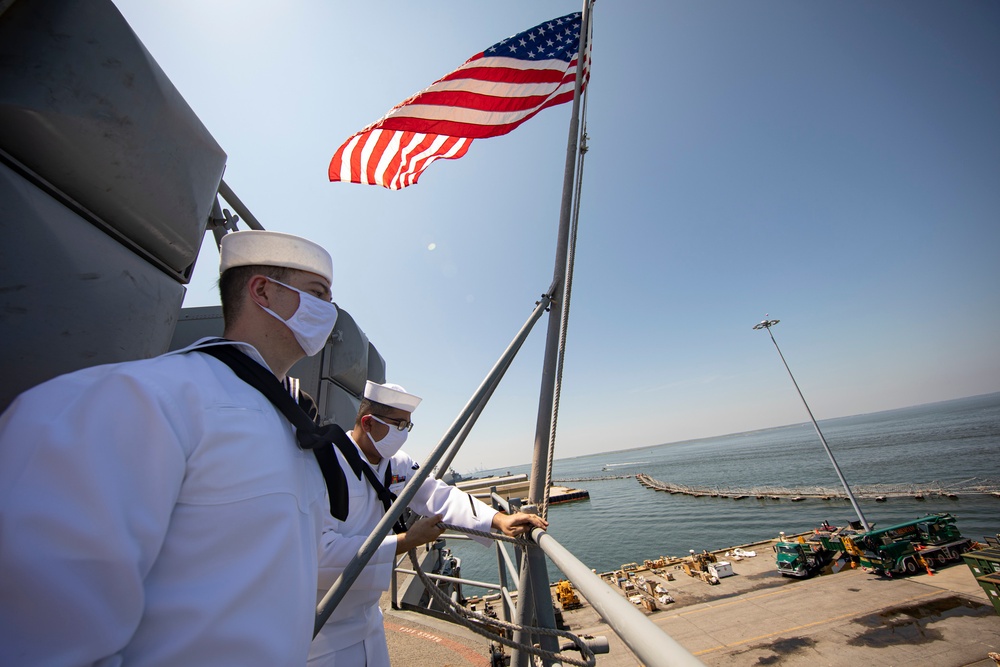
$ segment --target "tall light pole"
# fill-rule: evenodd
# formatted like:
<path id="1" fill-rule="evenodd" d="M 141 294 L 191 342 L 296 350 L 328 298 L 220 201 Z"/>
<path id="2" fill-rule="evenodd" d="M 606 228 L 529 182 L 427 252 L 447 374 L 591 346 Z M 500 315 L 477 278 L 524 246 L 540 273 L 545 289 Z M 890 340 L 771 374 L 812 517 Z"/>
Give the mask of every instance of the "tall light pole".
<path id="1" fill-rule="evenodd" d="M 828 455 L 839 478 L 858 516 L 865 531 L 870 531 L 871 528 L 838 465 L 831 450 L 828 445 L 814 416 L 809 407 L 771 331 L 771 327 L 779 323 L 779 320 L 768 320 L 765 314 L 765 319 L 753 327 L 754 330 L 766 329 L 805 407 L 825 450 Z"/>

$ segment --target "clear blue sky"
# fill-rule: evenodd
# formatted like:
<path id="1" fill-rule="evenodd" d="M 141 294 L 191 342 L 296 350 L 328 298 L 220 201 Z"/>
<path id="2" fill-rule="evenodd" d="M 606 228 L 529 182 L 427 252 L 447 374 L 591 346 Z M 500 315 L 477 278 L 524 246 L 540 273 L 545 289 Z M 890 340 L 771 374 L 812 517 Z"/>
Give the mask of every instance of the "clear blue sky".
<path id="1" fill-rule="evenodd" d="M 556 458 L 664 443 L 806 421 L 807 416 L 766 333 L 750 329 L 767 314 L 782 321 L 773 331 L 818 419 L 1000 391 L 1000 3 L 991 1 L 645 2 L 604 0 L 595 8 L 593 66 L 587 122 L 590 137 Z M 406 2 L 115 0 L 158 63 L 229 155 L 226 180 L 267 228 L 307 236 L 329 247 L 335 262 L 334 299 L 353 315 L 388 361 L 389 379 L 424 397 L 407 449 L 418 459 L 428 455 L 551 282 L 570 106 L 547 110 L 508 136 L 475 142 L 466 158 L 434 163 L 416 186 L 399 191 L 327 181 L 328 160 L 345 139 L 493 42 L 581 7 L 579 2 Z M 530 462 L 545 328 L 543 319 L 454 465 L 462 471 Z M 217 254 L 209 242 L 201 255 L 184 305 L 216 305 Z"/>

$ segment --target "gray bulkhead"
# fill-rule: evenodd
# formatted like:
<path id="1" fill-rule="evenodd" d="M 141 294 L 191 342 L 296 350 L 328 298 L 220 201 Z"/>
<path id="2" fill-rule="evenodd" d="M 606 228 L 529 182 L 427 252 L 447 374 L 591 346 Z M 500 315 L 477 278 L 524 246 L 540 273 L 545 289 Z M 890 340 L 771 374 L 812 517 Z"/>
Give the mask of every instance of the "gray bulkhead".
<path id="1" fill-rule="evenodd" d="M 180 309 L 215 205 L 226 164 L 226 155 L 163 72 L 110 0 L 0 0 L 0 245 L 0 411 L 25 389 L 63 373 L 94 365 L 155 356 L 192 339 L 191 331 L 221 334 L 221 314 L 208 317 L 204 309 Z M 366 378 L 384 381 L 385 363 L 349 314 L 342 310 L 335 335 L 321 354 L 301 362 L 292 370 L 328 417 L 351 422 Z"/>

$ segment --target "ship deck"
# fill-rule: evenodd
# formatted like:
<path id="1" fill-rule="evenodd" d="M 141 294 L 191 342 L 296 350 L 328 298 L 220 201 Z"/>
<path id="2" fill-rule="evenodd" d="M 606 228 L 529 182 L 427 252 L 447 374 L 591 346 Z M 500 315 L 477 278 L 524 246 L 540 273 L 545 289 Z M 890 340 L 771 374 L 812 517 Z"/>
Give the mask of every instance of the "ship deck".
<path id="1" fill-rule="evenodd" d="M 732 667 L 759 665 L 854 667 L 860 664 L 917 667 L 995 667 L 987 653 L 1000 651 L 1000 619 L 965 563 L 956 563 L 934 572 L 893 579 L 882 578 L 857 569 L 800 580 L 784 578 L 775 571 L 771 542 L 744 547 L 758 552 L 756 557 L 735 561 L 716 551 L 720 559 L 731 561 L 734 573 L 713 586 L 685 574 L 677 565 L 660 570 L 673 575 L 671 582 L 645 571 L 638 573 L 662 584 L 676 601 L 646 615 L 705 664 Z M 393 665 L 489 666 L 487 640 L 457 625 L 420 614 L 386 609 L 386 628 Z M 582 598 L 583 608 L 563 612 L 564 621 L 574 633 L 607 636 L 612 651 L 596 658 L 599 667 L 635 666 L 640 663 Z M 383 596 L 383 608 L 388 607 L 388 596 Z"/>

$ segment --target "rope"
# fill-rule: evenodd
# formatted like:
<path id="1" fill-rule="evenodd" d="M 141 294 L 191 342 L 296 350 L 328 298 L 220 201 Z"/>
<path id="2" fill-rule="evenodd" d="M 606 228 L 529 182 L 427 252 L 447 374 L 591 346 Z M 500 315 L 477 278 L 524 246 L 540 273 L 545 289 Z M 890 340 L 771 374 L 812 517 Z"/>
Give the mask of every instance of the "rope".
<path id="1" fill-rule="evenodd" d="M 578 230 L 584 161 L 588 148 L 587 144 L 586 119 L 588 95 L 584 95 L 581 113 L 581 143 L 577 159 L 578 164 L 575 177 L 573 207 L 571 218 L 567 257 L 565 297 L 561 312 L 560 335 L 557 358 L 557 367 L 554 390 L 554 398 L 543 496 L 539 509 L 539 514 L 543 519 L 547 519 L 554 460 L 554 451 L 561 393 L 561 388 L 565 359 L 566 343 L 575 259 L 575 252 Z"/>
<path id="2" fill-rule="evenodd" d="M 482 613 L 470 611 L 453 601 L 439 589 L 436 582 L 432 581 L 420 567 L 414 550 L 410 550 L 408 555 L 414 570 L 427 590 L 442 606 L 446 614 L 459 624 L 482 636 L 510 647 L 557 662 L 587 667 L 595 667 L 596 658 L 592 650 L 575 634 L 557 629 L 518 625 L 490 617 Z M 499 630 L 507 630 L 512 637 L 514 632 L 524 632 L 532 634 L 559 637 L 570 640 L 581 653 L 582 659 L 546 650 L 509 639 Z M 444 524 L 438 524 L 450 529 L 475 535 L 483 535 L 495 539 L 518 542 L 522 547 L 527 546 L 527 542 L 494 533 L 485 533 Z"/>
<path id="3" fill-rule="evenodd" d="M 523 548 L 526 547 L 536 547 L 537 545 L 525 538 L 518 538 L 510 537 L 501 533 L 488 532 L 456 526 L 439 521 L 438 525 L 444 529 L 467 534 L 479 536 L 489 539 L 511 543 Z"/>

